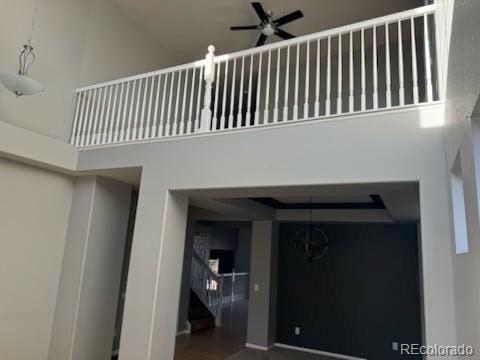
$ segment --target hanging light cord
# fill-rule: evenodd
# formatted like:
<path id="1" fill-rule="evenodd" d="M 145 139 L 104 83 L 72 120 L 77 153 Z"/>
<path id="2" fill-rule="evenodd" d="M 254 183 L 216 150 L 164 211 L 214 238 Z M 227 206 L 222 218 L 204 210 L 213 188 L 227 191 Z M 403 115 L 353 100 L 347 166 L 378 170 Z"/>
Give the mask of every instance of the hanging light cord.
<path id="1" fill-rule="evenodd" d="M 33 33 L 34 33 L 39 6 L 41 0 L 37 0 L 36 4 L 35 4 L 31 28 L 27 44 L 24 45 L 22 50 L 19 56 L 19 70 L 18 72 L 20 75 L 27 76 L 30 68 L 33 64 L 36 58 L 33 52 L 33 48 L 31 44 Z"/>
<path id="2" fill-rule="evenodd" d="M 39 5 L 41 0 L 37 0 L 36 4 L 35 5 L 32 22 L 31 27 L 31 29 L 28 40 L 28 45 L 31 46 L 31 42 L 33 34 L 35 28 L 37 15 L 38 13 Z"/>

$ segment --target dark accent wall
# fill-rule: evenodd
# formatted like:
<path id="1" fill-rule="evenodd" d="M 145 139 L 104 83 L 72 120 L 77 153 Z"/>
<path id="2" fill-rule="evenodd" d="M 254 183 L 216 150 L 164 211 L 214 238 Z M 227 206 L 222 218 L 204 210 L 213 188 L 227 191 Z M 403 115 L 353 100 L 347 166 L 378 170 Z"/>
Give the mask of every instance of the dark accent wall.
<path id="1" fill-rule="evenodd" d="M 292 241 L 302 224 L 281 223 L 279 244 L 277 342 L 312 349 L 376 360 L 413 359 L 417 357 L 403 356 L 392 350 L 392 342 L 422 344 L 417 229 L 415 224 L 318 224 L 329 238 L 330 246 L 325 258 L 313 263 L 308 263 L 297 255 Z M 301 333 L 298 337 L 294 333 L 294 326 L 301 327 Z"/>

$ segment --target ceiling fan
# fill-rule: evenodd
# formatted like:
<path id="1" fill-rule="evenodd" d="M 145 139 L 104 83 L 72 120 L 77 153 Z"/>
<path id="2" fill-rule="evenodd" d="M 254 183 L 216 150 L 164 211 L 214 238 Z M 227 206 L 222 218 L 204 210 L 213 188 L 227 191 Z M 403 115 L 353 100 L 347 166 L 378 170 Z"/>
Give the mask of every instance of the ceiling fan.
<path id="1" fill-rule="evenodd" d="M 260 36 L 255 46 L 263 46 L 269 36 L 276 35 L 283 39 L 290 39 L 296 37 L 293 35 L 278 28 L 283 25 L 303 17 L 303 13 L 299 10 L 290 13 L 284 16 L 274 20 L 272 11 L 265 11 L 260 2 L 252 2 L 251 4 L 261 21 L 259 25 L 243 26 L 235 26 L 231 27 L 231 30 L 261 30 Z"/>

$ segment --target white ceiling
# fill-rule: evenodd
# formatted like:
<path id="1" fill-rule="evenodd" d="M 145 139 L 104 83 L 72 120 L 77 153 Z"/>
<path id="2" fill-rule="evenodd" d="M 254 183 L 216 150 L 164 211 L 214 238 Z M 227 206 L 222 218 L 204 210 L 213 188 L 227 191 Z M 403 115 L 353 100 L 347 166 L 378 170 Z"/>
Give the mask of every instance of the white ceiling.
<path id="1" fill-rule="evenodd" d="M 209 44 L 216 45 L 218 55 L 252 47 L 259 35 L 257 31 L 230 31 L 228 27 L 236 25 L 251 25 L 260 23 L 248 0 L 114 0 L 137 24 L 145 29 L 160 43 L 166 47 L 180 63 L 197 60 L 203 57 Z M 292 11 L 301 9 L 306 17 L 281 27 L 286 31 L 290 32 L 295 35 L 302 35 L 393 13 L 422 5 L 423 0 L 298 0 L 294 1 L 286 0 L 265 0 L 261 2 L 266 10 L 274 10 L 274 18 L 282 16 Z M 277 40 L 279 38 L 273 37 L 267 41 Z"/>

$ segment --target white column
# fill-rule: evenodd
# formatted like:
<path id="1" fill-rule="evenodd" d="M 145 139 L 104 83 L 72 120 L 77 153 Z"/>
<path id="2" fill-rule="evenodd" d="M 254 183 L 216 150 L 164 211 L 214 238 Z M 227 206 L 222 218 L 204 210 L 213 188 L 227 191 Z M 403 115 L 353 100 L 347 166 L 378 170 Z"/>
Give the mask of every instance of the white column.
<path id="1" fill-rule="evenodd" d="M 158 187 L 159 179 L 161 173 L 158 169 L 144 168 L 142 175 L 133 241 L 125 303 L 123 326 L 119 354 L 119 360 L 148 360 L 173 359 L 177 324 L 177 319 L 182 271 L 182 266 L 188 205 L 188 198 Z"/>

